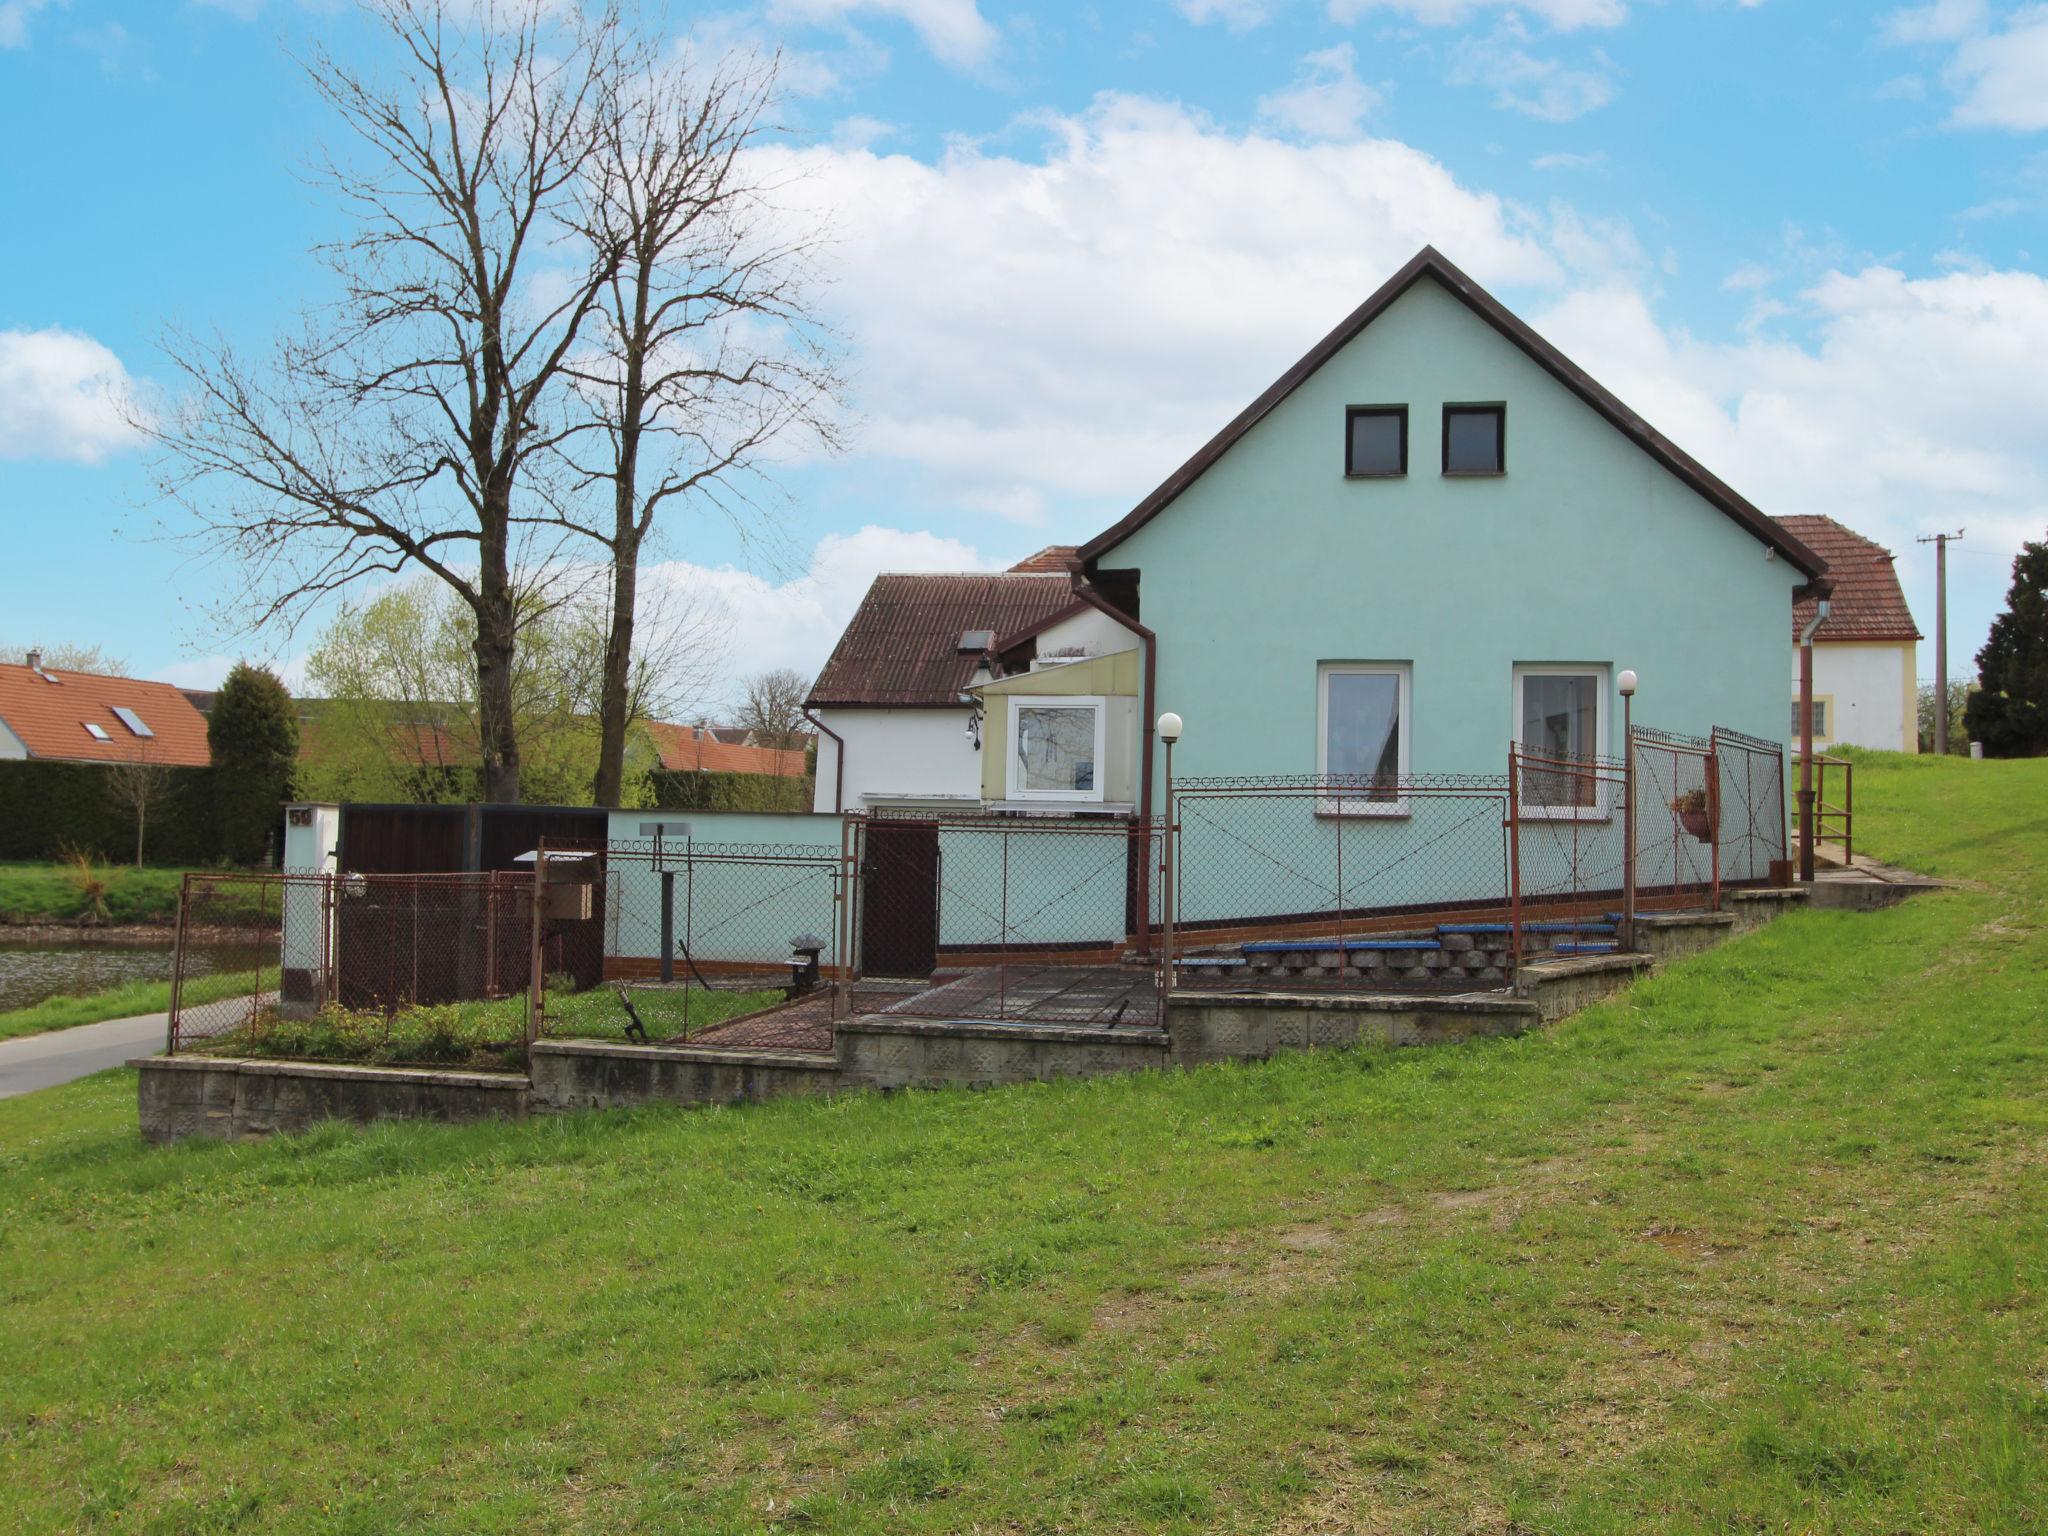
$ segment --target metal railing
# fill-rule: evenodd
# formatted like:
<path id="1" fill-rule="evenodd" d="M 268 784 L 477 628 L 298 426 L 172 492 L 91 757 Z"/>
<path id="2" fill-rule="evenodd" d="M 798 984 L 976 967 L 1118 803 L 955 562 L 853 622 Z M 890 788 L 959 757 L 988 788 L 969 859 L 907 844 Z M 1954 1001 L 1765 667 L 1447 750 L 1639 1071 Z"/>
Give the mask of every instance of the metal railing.
<path id="1" fill-rule="evenodd" d="M 1817 753 L 1812 758 L 1814 778 L 1814 840 L 1816 849 L 1830 842 L 1840 843 L 1841 863 L 1845 866 L 1853 865 L 1853 761 L 1837 756 Z M 1835 787 L 1832 800 L 1830 794 L 1831 780 Z"/>

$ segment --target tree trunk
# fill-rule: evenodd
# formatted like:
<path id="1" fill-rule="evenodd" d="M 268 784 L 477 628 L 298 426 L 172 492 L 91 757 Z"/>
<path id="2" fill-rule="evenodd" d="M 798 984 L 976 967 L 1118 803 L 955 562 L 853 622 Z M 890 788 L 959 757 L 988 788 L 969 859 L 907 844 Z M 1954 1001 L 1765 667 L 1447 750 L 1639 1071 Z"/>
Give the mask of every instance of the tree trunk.
<path id="1" fill-rule="evenodd" d="M 631 663 L 637 593 L 638 540 L 631 531 L 628 514 L 623 535 L 614 550 L 612 610 L 600 688 L 600 751 L 594 790 L 595 804 L 616 809 L 622 802 L 625 739 L 630 720 Z"/>
<path id="2" fill-rule="evenodd" d="M 513 671 L 517 626 L 516 604 L 508 572 L 505 533 L 510 518 L 504 511 L 486 515 L 486 533 L 480 544 L 481 565 L 475 609 L 476 633 L 475 643 L 484 799 L 492 803 L 520 802 L 520 758 L 514 707 Z M 508 486 L 501 492 L 509 502 Z"/>
<path id="3" fill-rule="evenodd" d="M 146 807 L 139 804 L 137 808 L 137 838 L 134 865 L 139 869 L 143 866 Z"/>

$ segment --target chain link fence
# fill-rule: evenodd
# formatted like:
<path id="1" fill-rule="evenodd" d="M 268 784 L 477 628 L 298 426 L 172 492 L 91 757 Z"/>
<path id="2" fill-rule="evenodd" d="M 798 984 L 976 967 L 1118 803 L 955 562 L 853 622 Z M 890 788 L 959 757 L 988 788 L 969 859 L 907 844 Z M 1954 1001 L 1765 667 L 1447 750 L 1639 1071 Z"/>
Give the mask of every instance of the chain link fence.
<path id="1" fill-rule="evenodd" d="M 1635 868 L 1638 899 L 1670 898 L 1681 905 L 1719 906 L 1719 777 L 1709 740 L 1638 726 L 1631 735 L 1635 783 Z"/>
<path id="2" fill-rule="evenodd" d="M 851 927 L 861 976 L 877 987 L 885 977 L 901 982 L 901 994 L 882 1006 L 883 1012 L 927 1018 L 1106 1025 L 1155 1024 L 1159 993 L 1150 937 L 1158 925 L 1160 832 L 1143 821 L 1120 818 L 904 814 L 870 814 L 854 821 L 852 859 L 857 873 Z"/>

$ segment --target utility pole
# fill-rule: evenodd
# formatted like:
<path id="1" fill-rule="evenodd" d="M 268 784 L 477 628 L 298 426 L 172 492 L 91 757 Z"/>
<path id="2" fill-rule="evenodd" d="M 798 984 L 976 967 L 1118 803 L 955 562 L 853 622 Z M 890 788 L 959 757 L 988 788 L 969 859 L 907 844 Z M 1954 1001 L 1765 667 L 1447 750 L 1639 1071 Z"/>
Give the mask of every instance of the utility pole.
<path id="1" fill-rule="evenodd" d="M 1946 636 L 1946 543 L 1964 538 L 1963 531 L 1919 537 L 1916 543 L 1934 543 L 1937 555 L 1936 635 L 1936 703 L 1934 713 L 1934 751 L 1937 756 L 1946 756 L 1948 749 L 1949 705 Z"/>

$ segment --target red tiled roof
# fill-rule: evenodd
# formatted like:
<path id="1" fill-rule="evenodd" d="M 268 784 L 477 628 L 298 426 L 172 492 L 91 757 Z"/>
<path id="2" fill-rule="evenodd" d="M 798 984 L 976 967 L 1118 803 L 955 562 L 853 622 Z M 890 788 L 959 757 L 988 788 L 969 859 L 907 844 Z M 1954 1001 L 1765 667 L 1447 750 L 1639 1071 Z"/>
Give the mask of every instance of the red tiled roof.
<path id="1" fill-rule="evenodd" d="M 798 778 L 804 775 L 806 754 L 803 750 L 756 747 L 718 741 L 713 730 L 648 720 L 644 725 L 659 755 L 662 768 L 674 771 L 695 771 L 754 774 Z"/>
<path id="2" fill-rule="evenodd" d="M 139 758 L 169 766 L 206 766 L 210 761 L 206 722 L 181 690 L 170 684 L 45 668 L 45 672 L 59 680 L 53 684 L 24 664 L 0 664 L 0 718 L 35 759 L 117 762 Z M 154 734 L 149 738 L 138 737 L 112 712 L 116 706 L 131 710 Z M 87 721 L 99 726 L 110 739 L 100 742 L 85 728 Z"/>
<path id="3" fill-rule="evenodd" d="M 1053 545 L 1044 548 L 1009 568 L 1009 572 L 1015 574 L 1038 573 L 1058 573 L 1067 571 L 1077 566 L 1079 562 L 1077 546 Z"/>
<path id="4" fill-rule="evenodd" d="M 1827 575 L 1833 586 L 1829 618 L 1816 630 L 1815 641 L 1917 640 L 1922 638 L 1907 605 L 1896 574 L 1893 553 L 1824 515 L 1781 515 L 1776 521 L 1827 562 Z M 1809 597 L 1794 603 L 1792 624 L 1794 640 L 1813 617 L 1816 602 Z"/>
<path id="5" fill-rule="evenodd" d="M 959 706 L 960 694 L 981 663 L 981 652 L 960 650 L 963 633 L 989 630 L 992 640 L 1015 633 L 1068 606 L 1073 600 L 1069 575 L 1063 568 L 1055 572 L 978 574 L 883 574 L 875 579 L 805 701 L 809 707 L 910 707 Z"/>

